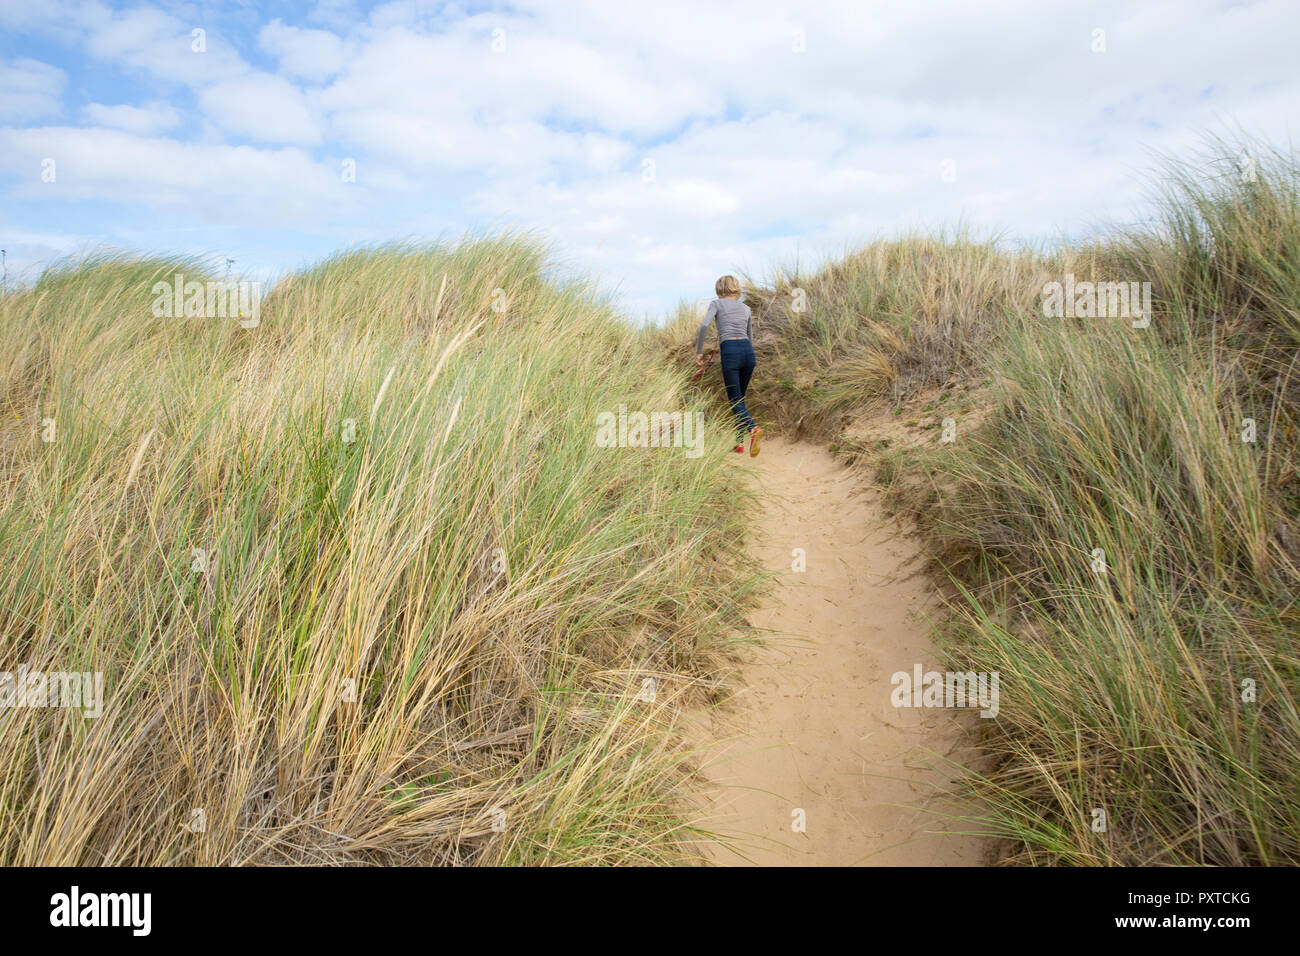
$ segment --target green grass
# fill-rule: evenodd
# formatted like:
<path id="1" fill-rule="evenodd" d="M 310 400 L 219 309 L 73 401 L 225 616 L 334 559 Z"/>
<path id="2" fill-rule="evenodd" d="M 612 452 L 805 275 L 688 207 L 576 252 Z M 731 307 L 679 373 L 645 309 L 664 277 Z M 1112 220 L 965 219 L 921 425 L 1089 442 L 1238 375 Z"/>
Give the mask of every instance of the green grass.
<path id="1" fill-rule="evenodd" d="M 105 715 L 91 721 L 66 708 L 0 709 L 0 863 L 137 865 L 278 863 L 665 864 L 690 858 L 681 798 L 692 764 L 676 729 L 681 710 L 716 685 L 745 629 L 737 610 L 761 579 L 745 557 L 717 375 L 687 385 L 696 319 L 685 307 L 663 328 L 632 330 L 588 283 L 560 277 L 537 241 L 506 235 L 439 245 L 393 245 L 346 252 L 276 283 L 251 330 L 234 319 L 153 317 L 153 283 L 207 275 L 202 261 L 99 256 L 67 262 L 0 300 L 0 668 L 105 673 Z M 999 718 L 983 728 L 984 761 L 966 777 L 967 827 L 1000 838 L 1005 862 L 1040 864 L 1295 864 L 1300 861 L 1300 612 L 1300 420 L 1300 174 L 1294 156 L 1251 147 L 1257 176 L 1241 176 L 1238 148 L 1213 142 L 1207 155 L 1167 169 L 1161 218 L 1085 246 L 1018 254 L 964 234 L 878 242 L 813 275 L 790 270 L 747 284 L 761 369 L 751 406 L 764 424 L 826 442 L 874 468 L 894 506 L 915 515 L 951 598 L 942 644 L 953 668 L 1001 673 Z M 1042 287 L 1070 272 L 1082 281 L 1151 281 L 1155 316 L 1146 330 L 1123 319 L 1054 319 L 1042 314 Z M 618 408 L 709 411 L 705 453 L 597 446 L 596 415 Z M 916 425 L 917 441 L 857 441 L 843 429 L 871 414 Z M 952 445 L 921 417 L 957 418 Z M 1242 442 L 1243 418 L 1255 419 L 1257 441 Z"/>
<path id="2" fill-rule="evenodd" d="M 729 436 L 710 428 L 702 458 L 674 449 L 597 447 L 596 413 L 617 408 L 685 409 L 680 376 L 653 366 L 635 334 L 587 284 L 555 277 L 544 249 L 527 237 L 509 236 L 433 246 L 388 246 L 345 253 L 278 282 L 265 297 L 256 329 L 227 318 L 153 318 L 152 283 L 205 275 L 201 262 L 102 257 L 64 263 L 0 304 L 3 483 L 0 498 L 0 659 L 47 671 L 90 670 L 105 673 L 105 715 L 89 721 L 63 707 L 0 711 L 0 863 L 15 864 L 472 863 L 628 863 L 682 860 L 683 821 L 673 799 L 688 769 L 674 728 L 677 712 L 724 668 L 737 621 L 733 599 L 752 574 L 733 544 L 738 530 L 723 449 Z M 645 677 L 658 681 L 654 702 L 639 699 Z M 193 571 L 194 548 L 206 552 L 208 571 Z M 44 419 L 55 422 L 55 441 L 42 441 Z M 355 441 L 344 441 L 344 420 L 355 420 Z M 206 828 L 186 827 L 201 809 Z"/>
<path id="3" fill-rule="evenodd" d="M 969 779 L 969 824 L 1001 839 L 1005 862 L 1042 864 L 1295 864 L 1300 862 L 1300 610 L 1300 461 L 1297 456 L 1300 343 L 1300 169 L 1294 156 L 1251 147 L 1258 175 L 1241 176 L 1238 149 L 1212 142 L 1206 155 L 1167 169 L 1159 219 L 1084 247 L 1012 255 L 962 236 L 877 243 L 813 276 L 781 275 L 751 285 L 761 375 L 794 385 L 760 389 L 759 417 L 811 437 L 826 438 L 874 467 L 895 506 L 915 515 L 953 599 L 943 647 L 955 669 L 1000 672 L 1003 700 L 997 722 L 984 730 L 985 765 Z M 1154 317 L 1145 330 L 1122 318 L 1048 318 L 1041 309 L 1042 285 L 1070 271 L 1080 281 L 1151 281 Z M 865 414 L 940 415 L 942 392 L 970 387 L 982 411 L 947 445 L 932 430 L 916 443 L 856 443 L 838 432 Z M 1242 442 L 1244 418 L 1256 420 L 1257 440 Z M 806 292 L 808 311 L 791 311 L 798 289 Z M 1094 548 L 1104 550 L 1106 571 L 1093 571 Z M 1104 833 L 1093 826 L 1098 808 L 1107 814 Z M 681 337 L 689 316 L 663 334 Z"/>

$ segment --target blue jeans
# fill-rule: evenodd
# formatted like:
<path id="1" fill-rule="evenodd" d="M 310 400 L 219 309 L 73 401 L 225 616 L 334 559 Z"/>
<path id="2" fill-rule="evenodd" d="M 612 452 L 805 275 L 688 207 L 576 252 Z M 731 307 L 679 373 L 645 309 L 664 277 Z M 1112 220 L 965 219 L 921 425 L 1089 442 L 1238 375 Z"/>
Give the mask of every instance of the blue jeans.
<path id="1" fill-rule="evenodd" d="M 737 419 L 737 430 L 742 444 L 747 434 L 756 426 L 745 405 L 744 399 L 751 377 L 756 366 L 755 354 L 749 339 L 724 340 L 720 344 L 720 362 L 727 395 Z"/>

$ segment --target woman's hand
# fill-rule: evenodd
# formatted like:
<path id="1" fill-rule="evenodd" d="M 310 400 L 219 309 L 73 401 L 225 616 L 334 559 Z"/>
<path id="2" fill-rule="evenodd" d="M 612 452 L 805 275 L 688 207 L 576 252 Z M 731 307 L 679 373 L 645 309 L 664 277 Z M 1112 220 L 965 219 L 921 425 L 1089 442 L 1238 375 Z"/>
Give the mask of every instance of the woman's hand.
<path id="1" fill-rule="evenodd" d="M 705 355 L 702 353 L 697 354 L 696 360 L 697 368 L 702 370 L 705 366 Z"/>

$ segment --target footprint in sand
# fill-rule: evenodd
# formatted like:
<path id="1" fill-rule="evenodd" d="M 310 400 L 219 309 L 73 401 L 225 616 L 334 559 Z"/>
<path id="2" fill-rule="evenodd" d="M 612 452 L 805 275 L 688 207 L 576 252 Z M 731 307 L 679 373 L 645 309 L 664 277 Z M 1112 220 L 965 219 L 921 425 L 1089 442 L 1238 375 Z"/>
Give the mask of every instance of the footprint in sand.
<path id="1" fill-rule="evenodd" d="M 769 632 L 769 644 L 754 650 L 738 678 L 747 690 L 719 708 L 694 715 L 693 742 L 711 747 L 702 772 L 707 785 L 699 797 L 697 825 L 723 837 L 698 846 L 702 858 L 718 865 L 977 865 L 983 861 L 984 842 L 972 837 L 942 834 L 942 818 L 916 809 L 949 780 L 931 768 L 937 758 L 971 744 L 969 725 L 958 719 L 901 721 L 915 725 L 905 729 L 888 721 L 893 661 L 934 661 L 928 627 L 915 611 L 929 608 L 936 595 L 927 579 L 907 569 L 920 554 L 906 537 L 858 532 L 887 526 L 876 497 L 857 493 L 853 477 L 823 448 L 768 439 L 762 456 L 748 463 L 766 500 L 759 508 L 756 540 L 763 543 L 762 555 L 785 556 L 794 548 L 805 548 L 808 563 L 800 583 L 777 588 L 751 615 L 752 624 Z M 834 588 L 833 597 L 816 593 L 817 588 Z"/>

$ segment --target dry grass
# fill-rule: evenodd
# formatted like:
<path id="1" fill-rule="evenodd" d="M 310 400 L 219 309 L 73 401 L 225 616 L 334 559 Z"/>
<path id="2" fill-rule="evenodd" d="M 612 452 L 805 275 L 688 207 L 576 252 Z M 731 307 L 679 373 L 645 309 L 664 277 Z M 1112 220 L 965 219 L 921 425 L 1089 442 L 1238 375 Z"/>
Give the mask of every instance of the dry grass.
<path id="1" fill-rule="evenodd" d="M 768 280 L 746 278 L 744 300 L 754 312 L 754 346 L 761 371 L 761 388 L 754 388 L 751 412 L 795 437 L 829 441 L 849 424 L 880 404 L 899 405 L 929 389 L 961 382 L 1009 311 L 1028 308 L 1047 274 L 1045 264 L 1029 254 L 1009 255 L 999 251 L 996 243 L 961 236 L 933 238 L 921 237 L 875 243 L 810 276 L 781 270 Z M 685 362 L 699 318 L 684 307 L 660 332 L 660 345 L 675 359 Z"/>
<path id="2" fill-rule="evenodd" d="M 431 247 L 392 246 L 346 253 L 276 284 L 251 330 L 233 319 L 152 317 L 152 283 L 204 274 L 202 263 L 103 257 L 68 263 L 0 302 L 1 493 L 0 669 L 104 672 L 105 714 L 94 720 L 66 707 L 0 709 L 0 863 L 25 864 L 665 863 L 682 859 L 683 826 L 675 795 L 691 765 L 674 728 L 681 703 L 716 681 L 736 625 L 733 596 L 749 581 L 735 536 L 719 432 L 695 460 L 678 449 L 597 448 L 595 413 L 616 408 L 679 409 L 681 378 L 649 367 L 636 335 L 585 285 L 551 279 L 543 249 L 524 236 Z M 356 420 L 355 442 L 343 440 L 343 420 Z M 206 553 L 207 571 L 194 571 L 194 548 Z M 55 422 L 55 441 L 41 440 L 45 418 Z"/>
<path id="3" fill-rule="evenodd" d="M 945 645 L 953 669 L 1001 673 L 1002 711 L 983 739 L 992 770 L 971 776 L 969 827 L 1002 839 L 1007 862 L 1042 864 L 1300 864 L 1300 611 L 1300 378 L 1300 169 L 1294 156 L 1250 147 L 1256 176 L 1242 176 L 1241 149 L 1212 142 L 1208 154 L 1166 169 L 1162 217 L 1144 228 L 1083 247 L 1010 255 L 961 237 L 877 243 L 814 276 L 779 274 L 748 289 L 760 362 L 750 406 L 762 422 L 825 440 L 877 472 L 896 506 L 915 516 L 953 598 Z M 1081 281 L 1151 282 L 1154 317 L 1144 330 L 1125 318 L 1047 318 L 1042 309 L 1043 284 L 1069 273 Z M 691 335 L 686 310 L 660 334 L 665 346 Z M 939 425 L 953 418 L 957 438 L 945 444 Z M 1256 421 L 1256 442 L 1242 441 L 1245 418 Z M 1094 571 L 1096 548 L 1104 552 L 1105 572 Z"/>

